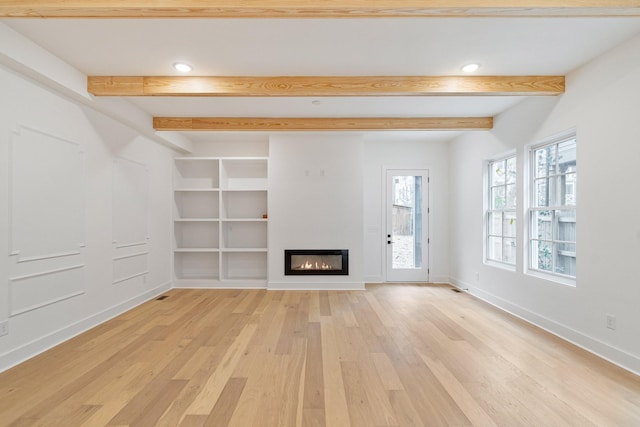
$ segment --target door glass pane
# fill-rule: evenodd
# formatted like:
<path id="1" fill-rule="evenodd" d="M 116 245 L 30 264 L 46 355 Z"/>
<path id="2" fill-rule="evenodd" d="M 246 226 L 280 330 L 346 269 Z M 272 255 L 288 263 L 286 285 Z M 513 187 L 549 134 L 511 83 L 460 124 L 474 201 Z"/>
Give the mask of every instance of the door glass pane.
<path id="1" fill-rule="evenodd" d="M 422 267 L 422 230 L 423 226 L 422 197 L 422 176 L 393 176 L 392 232 L 393 236 L 392 255 L 392 269 L 413 269 Z"/>

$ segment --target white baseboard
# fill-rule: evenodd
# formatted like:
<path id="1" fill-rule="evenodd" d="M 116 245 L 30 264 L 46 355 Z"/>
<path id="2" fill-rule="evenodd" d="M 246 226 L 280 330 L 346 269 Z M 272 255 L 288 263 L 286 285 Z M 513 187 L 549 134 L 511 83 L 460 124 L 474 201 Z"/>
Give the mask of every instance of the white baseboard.
<path id="1" fill-rule="evenodd" d="M 430 275 L 429 279 L 429 283 L 440 283 L 449 284 L 450 282 L 450 278 L 447 276 L 440 276 Z"/>
<path id="2" fill-rule="evenodd" d="M 243 280 L 225 281 L 201 279 L 179 279 L 174 281 L 173 288 L 180 289 L 266 289 L 267 285 L 266 280 Z"/>
<path id="3" fill-rule="evenodd" d="M 367 283 L 384 283 L 385 281 L 383 276 L 365 276 L 364 280 L 366 284 Z"/>
<path id="4" fill-rule="evenodd" d="M 267 289 L 270 290 L 365 290 L 365 286 L 364 282 L 338 282 L 330 283 L 326 282 L 320 283 L 298 282 L 269 282 Z"/>
<path id="5" fill-rule="evenodd" d="M 619 349 L 592 337 L 568 327 L 544 316 L 538 314 L 518 305 L 483 290 L 475 287 L 464 281 L 454 278 L 450 278 L 450 284 L 473 295 L 481 300 L 532 324 L 618 366 L 635 374 L 640 376 L 640 358 L 623 350 Z"/>
<path id="6" fill-rule="evenodd" d="M 0 355 L 0 373 L 27 360 L 86 331 L 119 315 L 141 304 L 150 300 L 171 289 L 171 282 L 167 282 L 142 294 L 93 315 L 21 346 L 6 353 Z"/>

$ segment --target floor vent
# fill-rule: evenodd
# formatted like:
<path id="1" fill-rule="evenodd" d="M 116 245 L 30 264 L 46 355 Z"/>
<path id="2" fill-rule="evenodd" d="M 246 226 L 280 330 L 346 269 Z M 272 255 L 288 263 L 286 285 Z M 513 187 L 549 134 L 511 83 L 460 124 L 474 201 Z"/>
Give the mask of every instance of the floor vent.
<path id="1" fill-rule="evenodd" d="M 159 301 L 161 300 L 163 300 L 169 297 L 166 295 L 162 295 L 164 296 L 161 296 L 155 299 Z"/>
<path id="2" fill-rule="evenodd" d="M 450 289 L 454 292 L 459 293 L 463 292 L 462 291 L 456 288 L 454 288 Z"/>

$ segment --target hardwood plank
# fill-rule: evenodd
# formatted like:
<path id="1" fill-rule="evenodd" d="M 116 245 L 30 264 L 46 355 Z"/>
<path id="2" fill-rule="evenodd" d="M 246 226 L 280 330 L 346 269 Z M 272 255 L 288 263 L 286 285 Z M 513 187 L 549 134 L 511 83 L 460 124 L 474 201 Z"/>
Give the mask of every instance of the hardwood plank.
<path id="1" fill-rule="evenodd" d="M 331 307 L 329 299 L 329 295 L 328 291 L 319 291 L 319 301 L 320 315 L 323 316 L 331 316 Z"/>
<path id="2" fill-rule="evenodd" d="M 426 365 L 433 373 L 446 390 L 470 421 L 473 425 L 490 426 L 495 426 L 497 425 L 480 406 L 467 390 L 443 364 L 441 361 L 433 360 L 424 355 L 420 354 Z"/>
<path id="3" fill-rule="evenodd" d="M 335 328 L 332 317 L 324 316 L 321 320 L 321 341 L 323 368 L 323 381 L 325 388 L 325 420 L 327 425 L 332 426 L 349 426 L 350 422 L 349 413 L 340 361 L 341 360 L 338 348 L 338 344 L 335 334 Z"/>
<path id="4" fill-rule="evenodd" d="M 62 17 L 101 18 L 359 18 L 382 17 L 503 17 L 522 16 L 526 17 L 571 16 L 636 16 L 640 14 L 638 2 L 619 0 L 585 0 L 578 2 L 568 2 L 560 0 L 535 1 L 531 0 L 484 0 L 480 1 L 466 0 L 383 0 L 364 2 L 353 0 L 327 0 L 320 2 L 311 2 L 303 0 L 245 0 L 241 2 L 225 0 L 85 0 L 68 1 L 58 0 L 6 0 L 0 3 L 0 17 L 58 18 Z"/>
<path id="5" fill-rule="evenodd" d="M 231 418 L 246 384 L 247 378 L 230 378 L 227 382 L 223 390 L 212 411 L 206 420 L 204 426 L 218 426 L 223 427 L 227 426 Z"/>
<path id="6" fill-rule="evenodd" d="M 208 415 L 213 408 L 232 372 L 240 356 L 247 344 L 249 340 L 255 332 L 256 328 L 256 324 L 250 324 L 244 327 L 242 332 L 227 351 L 220 364 L 218 369 L 215 370 L 194 401 L 186 410 L 186 414 L 199 415 Z"/>
<path id="7" fill-rule="evenodd" d="M 314 323 L 309 325 L 309 333 L 307 341 L 306 355 L 303 409 L 320 410 L 324 414 L 325 406 L 323 372 L 322 349 L 321 328 L 319 323 Z M 324 425 L 324 415 L 323 414 L 322 421 Z"/>
<path id="8" fill-rule="evenodd" d="M 431 118 L 427 117 L 421 118 L 341 118 L 305 118 L 227 117 L 198 117 L 191 118 L 169 117 L 153 117 L 153 129 L 160 131 L 200 131 L 204 130 L 219 131 L 263 131 L 267 130 L 280 131 L 303 131 L 342 130 L 346 131 L 361 130 L 490 130 L 493 126 L 493 117 L 471 117 L 457 118 L 445 117 Z"/>
<path id="9" fill-rule="evenodd" d="M 167 300 L 149 302 L 0 375 L 0 425 L 76 425 L 85 427 L 103 425 L 204 426 L 208 421 L 236 427 L 254 426 L 499 425 L 565 425 L 569 426 L 640 425 L 640 378 L 466 294 L 456 294 L 444 285 L 395 284 L 391 285 L 367 285 L 366 291 L 306 291 L 172 290 Z"/>
<path id="10" fill-rule="evenodd" d="M 365 388 L 361 380 L 357 362 L 353 361 L 344 361 L 340 362 L 344 384 L 345 393 L 351 424 L 355 426 L 375 426 L 378 420 L 374 419 L 372 415 L 372 408 L 368 400 Z"/>
<path id="11" fill-rule="evenodd" d="M 565 76 L 457 76 L 256 76 L 88 76 L 87 81 L 87 91 L 95 96 L 146 96 L 269 97 L 351 97 L 374 96 L 378 97 L 391 96 L 526 96 L 555 96 L 565 92 Z"/>
<path id="12" fill-rule="evenodd" d="M 157 422 L 186 385 L 188 381 L 184 380 L 168 380 L 166 383 L 157 387 L 159 393 L 153 398 L 150 401 L 139 413 L 137 417 L 131 422 L 128 424 L 135 425 L 145 425 L 152 426 L 157 425 Z"/>

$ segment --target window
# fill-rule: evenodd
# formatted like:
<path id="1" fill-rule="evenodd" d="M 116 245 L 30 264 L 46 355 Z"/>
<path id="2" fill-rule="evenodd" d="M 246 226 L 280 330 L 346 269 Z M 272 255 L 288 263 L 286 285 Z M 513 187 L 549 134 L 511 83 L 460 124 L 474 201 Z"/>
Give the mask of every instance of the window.
<path id="1" fill-rule="evenodd" d="M 514 155 L 509 157 L 489 162 L 488 167 L 488 180 L 487 195 L 488 199 L 486 217 L 486 245 L 485 252 L 487 261 L 492 261 L 515 266 L 516 258 L 516 157 Z"/>
<path id="2" fill-rule="evenodd" d="M 531 196 L 529 214 L 529 269 L 576 279 L 576 188 L 577 180 L 576 157 L 576 138 L 574 133 L 568 136 L 557 138 L 552 142 L 533 147 L 531 151 Z"/>

